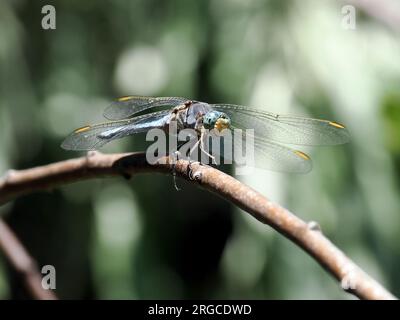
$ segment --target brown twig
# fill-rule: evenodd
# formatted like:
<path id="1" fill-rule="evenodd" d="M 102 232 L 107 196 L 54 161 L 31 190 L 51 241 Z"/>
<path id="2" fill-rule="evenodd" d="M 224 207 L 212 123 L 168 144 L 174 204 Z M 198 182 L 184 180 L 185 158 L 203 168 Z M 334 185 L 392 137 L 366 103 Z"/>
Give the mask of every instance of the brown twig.
<path id="1" fill-rule="evenodd" d="M 190 164 L 186 161 L 180 159 L 174 167 L 175 174 L 199 184 L 206 189 L 237 205 L 263 223 L 267 224 L 291 240 L 302 248 L 339 281 L 343 289 L 362 299 L 395 299 L 395 297 L 362 270 L 322 234 L 316 222 L 306 223 L 284 208 L 272 202 L 257 192 L 232 177 L 213 168 L 195 163 Z M 171 173 L 171 164 L 168 157 L 162 158 L 163 163 L 151 165 L 147 163 L 144 154 L 103 154 L 91 151 L 88 156 L 64 161 L 30 169 L 18 171 L 11 171 L 0 180 L 0 203 L 10 200 L 18 196 L 35 191 L 50 189 L 64 184 L 86 179 L 122 175 L 129 175 L 146 172 L 154 172 Z"/>
<path id="2" fill-rule="evenodd" d="M 42 287 L 42 277 L 33 258 L 28 253 L 15 234 L 4 221 L 0 217 L 0 248 L 11 265 L 21 276 L 28 290 L 35 299 L 44 300 L 56 300 L 57 298 L 55 294 L 51 290 L 47 290 Z"/>

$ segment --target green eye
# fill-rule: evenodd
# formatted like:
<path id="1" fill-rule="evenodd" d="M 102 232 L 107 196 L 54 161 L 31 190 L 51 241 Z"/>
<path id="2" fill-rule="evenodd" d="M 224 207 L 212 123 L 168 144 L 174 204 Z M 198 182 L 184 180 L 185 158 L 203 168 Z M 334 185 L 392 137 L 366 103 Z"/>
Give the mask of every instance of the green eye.
<path id="1" fill-rule="evenodd" d="M 218 120 L 223 119 L 227 121 L 224 121 L 230 123 L 229 117 L 224 113 L 222 112 L 213 110 L 204 115 L 203 122 L 204 127 L 207 129 L 214 129 L 218 121 Z"/>

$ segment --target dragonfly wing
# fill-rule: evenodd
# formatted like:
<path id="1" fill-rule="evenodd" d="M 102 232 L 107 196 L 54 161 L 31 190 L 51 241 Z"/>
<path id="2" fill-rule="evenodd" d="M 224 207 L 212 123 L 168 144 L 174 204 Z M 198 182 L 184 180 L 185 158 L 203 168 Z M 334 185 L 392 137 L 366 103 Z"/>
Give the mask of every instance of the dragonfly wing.
<path id="1" fill-rule="evenodd" d="M 112 120 L 118 120 L 127 118 L 142 111 L 146 110 L 150 108 L 162 106 L 176 106 L 183 103 L 189 99 L 178 97 L 156 97 L 134 96 L 126 96 L 128 97 L 123 97 L 115 101 L 109 106 L 105 110 L 103 114 L 105 118 Z"/>
<path id="2" fill-rule="evenodd" d="M 98 149 L 110 141 L 141 132 L 145 132 L 153 128 L 163 128 L 169 116 L 169 111 L 168 110 L 148 114 L 129 119 L 117 121 L 112 121 L 100 124 L 90 125 L 77 129 L 66 138 L 61 145 L 61 147 L 67 150 L 93 150 Z"/>
<path id="3" fill-rule="evenodd" d="M 235 132 L 231 131 L 230 134 L 222 136 L 216 136 L 212 134 L 206 141 L 208 150 L 215 158 L 216 163 L 220 164 L 222 160 L 226 164 L 235 164 L 239 166 L 245 165 L 275 171 L 297 173 L 308 173 L 312 168 L 312 162 L 309 156 L 302 152 L 262 138 L 254 136 L 244 132 Z"/>
<path id="4" fill-rule="evenodd" d="M 255 149 L 254 160 L 255 167 L 269 170 L 292 173 L 306 173 L 311 171 L 312 167 L 312 160 L 308 155 L 300 151 L 266 140 L 258 138 L 254 138 L 254 145 Z"/>
<path id="5" fill-rule="evenodd" d="M 298 145 L 329 145 L 342 144 L 349 141 L 349 134 L 346 128 L 342 125 L 332 121 L 300 117 L 279 115 L 243 106 L 228 104 L 213 104 L 211 107 L 227 114 L 231 119 L 233 126 L 242 129 L 254 129 L 255 135 L 262 138 L 279 142 Z"/>
<path id="6" fill-rule="evenodd" d="M 247 165 L 269 170 L 294 173 L 308 173 L 312 168 L 312 162 L 309 156 L 302 152 L 282 145 L 278 143 L 250 135 L 243 132 L 238 134 L 232 132 L 229 139 L 221 139 L 218 147 L 212 147 L 211 155 L 216 156 L 216 162 L 220 163 L 222 157 L 225 164 L 229 164 L 233 163 L 240 166 Z"/>

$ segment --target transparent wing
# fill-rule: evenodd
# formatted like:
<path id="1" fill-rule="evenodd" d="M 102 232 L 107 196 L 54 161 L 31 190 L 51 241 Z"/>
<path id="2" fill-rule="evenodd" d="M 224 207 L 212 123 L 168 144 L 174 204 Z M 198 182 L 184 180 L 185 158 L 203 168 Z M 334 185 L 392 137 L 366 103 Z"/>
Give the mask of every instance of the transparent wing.
<path id="1" fill-rule="evenodd" d="M 255 154 L 254 163 L 256 167 L 263 169 L 292 173 L 306 173 L 312 170 L 312 160 L 308 155 L 300 151 L 266 140 L 258 138 L 254 138 Z"/>
<path id="2" fill-rule="evenodd" d="M 226 142 L 224 143 L 220 143 L 221 147 L 212 150 L 212 154 L 218 156 L 217 163 L 222 160 L 226 163 L 234 163 L 237 165 L 247 165 L 269 170 L 292 173 L 308 173 L 312 168 L 312 161 L 309 156 L 302 152 L 279 144 L 274 142 L 250 135 L 243 132 L 240 134 L 232 134 L 232 140 L 221 140 Z M 251 143 L 255 147 L 253 148 L 249 147 Z"/>
<path id="3" fill-rule="evenodd" d="M 94 150 L 99 148 L 111 141 L 140 132 L 145 132 L 153 128 L 161 128 L 165 125 L 165 121 L 169 118 L 169 110 L 156 112 L 124 120 L 114 121 L 98 124 L 85 126 L 74 131 L 65 139 L 61 145 L 61 147 L 67 150 Z"/>
<path id="4" fill-rule="evenodd" d="M 279 115 L 243 106 L 228 104 L 212 104 L 211 107 L 227 114 L 231 119 L 233 126 L 242 129 L 254 129 L 255 135 L 258 137 L 279 142 L 300 145 L 329 145 L 342 144 L 349 141 L 349 134 L 346 128 L 342 125 L 332 121 L 300 117 Z"/>
<path id="5" fill-rule="evenodd" d="M 109 106 L 105 110 L 103 114 L 105 118 L 112 120 L 118 120 L 127 118 L 133 115 L 150 108 L 161 106 L 176 106 L 183 103 L 189 99 L 178 97 L 156 97 L 134 96 L 126 96 L 128 97 L 123 97 L 115 101 Z"/>

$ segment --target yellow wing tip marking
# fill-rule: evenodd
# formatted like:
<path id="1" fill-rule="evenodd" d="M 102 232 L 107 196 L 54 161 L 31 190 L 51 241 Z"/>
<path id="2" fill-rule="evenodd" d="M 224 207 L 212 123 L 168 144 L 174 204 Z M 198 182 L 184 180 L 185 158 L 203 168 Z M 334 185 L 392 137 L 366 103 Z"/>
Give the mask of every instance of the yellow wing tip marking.
<path id="1" fill-rule="evenodd" d="M 298 156 L 305 160 L 310 160 L 310 157 L 308 155 L 301 151 L 297 150 L 295 150 L 294 153 Z"/>
<path id="2" fill-rule="evenodd" d="M 79 128 L 74 131 L 74 133 L 79 133 L 84 132 L 90 129 L 92 127 L 90 126 L 85 126 L 80 128 Z"/>
<path id="3" fill-rule="evenodd" d="M 345 129 L 345 126 L 339 123 L 331 121 L 329 121 L 329 125 L 330 125 L 337 128 L 341 129 Z"/>
<path id="4" fill-rule="evenodd" d="M 121 102 L 129 100 L 133 98 L 133 96 L 125 96 L 120 98 L 119 97 L 118 101 Z"/>

